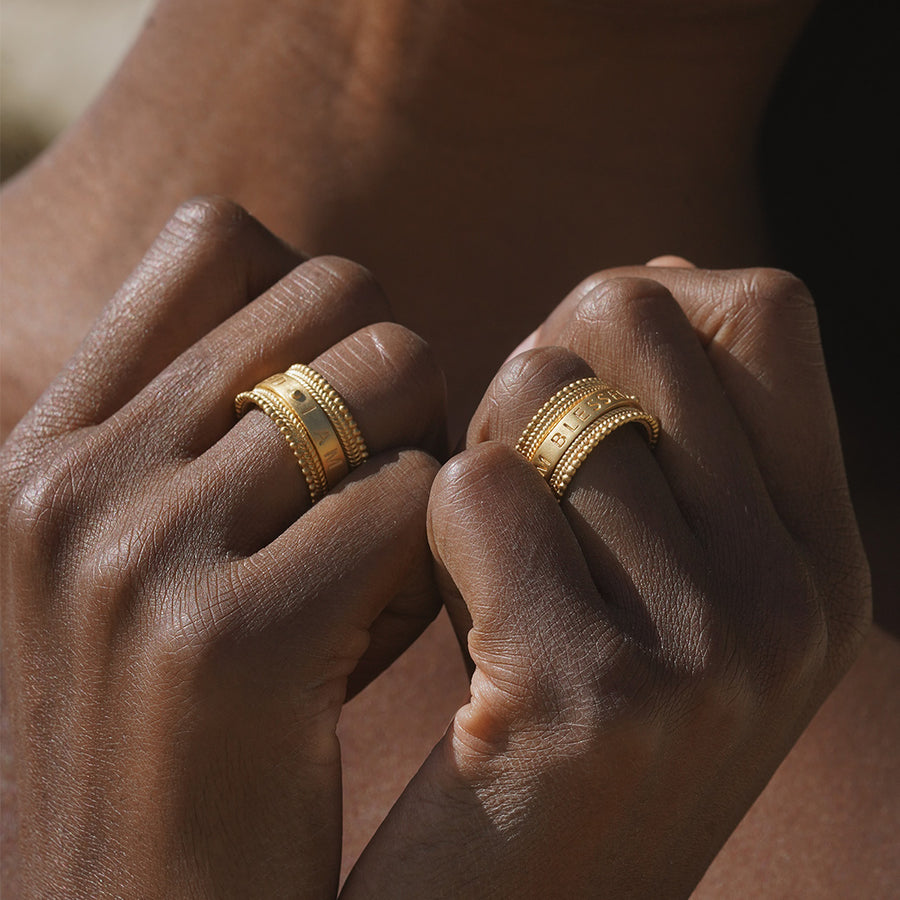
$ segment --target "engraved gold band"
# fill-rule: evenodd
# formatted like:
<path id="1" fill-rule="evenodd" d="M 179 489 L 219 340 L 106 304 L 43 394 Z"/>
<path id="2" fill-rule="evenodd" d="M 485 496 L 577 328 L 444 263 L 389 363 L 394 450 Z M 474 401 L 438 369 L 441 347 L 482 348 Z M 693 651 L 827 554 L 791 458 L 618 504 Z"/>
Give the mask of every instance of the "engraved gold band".
<path id="1" fill-rule="evenodd" d="M 342 398 L 320 373 L 303 364 L 295 364 L 289 368 L 287 374 L 298 380 L 304 385 L 321 408 L 326 412 L 336 431 L 347 458 L 350 468 L 355 468 L 368 458 L 368 452 L 358 426 Z"/>
<path id="2" fill-rule="evenodd" d="M 301 422 L 284 402 L 277 393 L 269 392 L 262 383 L 252 390 L 239 394 L 234 401 L 238 417 L 242 416 L 251 406 L 256 406 L 272 419 L 279 428 L 286 439 L 298 462 L 307 484 L 311 502 L 316 503 L 327 491 L 327 483 L 321 462 Z"/>
<path id="3" fill-rule="evenodd" d="M 256 406 L 269 416 L 281 430 L 296 457 L 307 484 L 311 502 L 315 503 L 368 456 L 367 448 L 356 423 L 343 400 L 319 373 L 304 365 L 294 365 L 286 372 L 273 375 L 256 385 L 252 390 L 240 393 L 235 399 L 235 411 L 240 418 L 250 406 Z"/>
<path id="4" fill-rule="evenodd" d="M 659 434 L 659 420 L 644 412 L 637 398 L 610 386 L 593 377 L 578 380 L 565 386 L 546 402 L 527 425 L 515 448 L 534 465 L 561 499 L 577 469 L 601 440 L 623 425 L 633 421 L 644 426 L 651 448 L 657 442 Z"/>

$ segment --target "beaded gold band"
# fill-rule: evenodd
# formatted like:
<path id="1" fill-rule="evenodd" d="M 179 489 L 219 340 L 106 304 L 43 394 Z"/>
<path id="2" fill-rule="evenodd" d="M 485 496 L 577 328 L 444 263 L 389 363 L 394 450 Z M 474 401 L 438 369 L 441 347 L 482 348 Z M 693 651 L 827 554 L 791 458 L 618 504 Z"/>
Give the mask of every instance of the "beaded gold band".
<path id="1" fill-rule="evenodd" d="M 659 420 L 643 412 L 638 399 L 592 377 L 580 379 L 565 386 L 541 407 L 526 427 L 516 446 L 517 450 L 536 467 L 560 500 L 578 468 L 600 441 L 622 425 L 633 422 L 643 425 L 651 446 L 655 445 L 659 435 Z"/>
<path id="2" fill-rule="evenodd" d="M 571 407 L 573 398 L 579 397 L 594 389 L 605 386 L 597 379 L 592 377 L 580 379 L 567 385 L 561 389 L 542 406 L 525 429 L 517 444 L 516 449 L 530 460 L 542 436 L 541 423 L 554 422 L 563 411 Z"/>
<path id="3" fill-rule="evenodd" d="M 595 378 L 586 378 L 564 388 L 542 407 L 526 428 L 516 448 L 531 461 L 544 476 L 548 477 L 572 443 L 590 424 L 610 410 L 636 403 L 635 398 L 605 384 Z"/>
<path id="4" fill-rule="evenodd" d="M 286 373 L 302 383 L 322 409 L 326 412 L 336 431 L 351 469 L 361 464 L 368 456 L 366 445 L 355 421 L 342 398 L 320 373 L 302 364 L 295 364 L 290 367 Z"/>
<path id="5" fill-rule="evenodd" d="M 578 440 L 562 457 L 549 478 L 549 484 L 558 498 L 562 498 L 574 474 L 587 457 L 601 441 L 619 427 L 629 422 L 639 423 L 645 428 L 651 447 L 655 445 L 659 434 L 659 424 L 657 419 L 634 407 L 627 407 L 614 410 L 599 418 L 583 431 Z"/>
<path id="6" fill-rule="evenodd" d="M 256 406 L 272 419 L 285 437 L 298 462 L 307 484 L 311 502 L 316 503 L 327 492 L 327 482 L 322 464 L 301 422 L 277 394 L 271 394 L 260 385 L 252 390 L 239 394 L 235 399 L 236 410 L 239 417 L 243 415 L 250 406 Z"/>
<path id="7" fill-rule="evenodd" d="M 240 393 L 235 399 L 235 409 L 239 418 L 252 406 L 256 406 L 273 420 L 287 440 L 300 466 L 308 487 L 311 502 L 315 503 L 368 456 L 367 448 L 356 423 L 343 400 L 320 374 L 306 366 L 296 365 L 286 372 L 273 375 L 256 385 L 252 390 Z"/>

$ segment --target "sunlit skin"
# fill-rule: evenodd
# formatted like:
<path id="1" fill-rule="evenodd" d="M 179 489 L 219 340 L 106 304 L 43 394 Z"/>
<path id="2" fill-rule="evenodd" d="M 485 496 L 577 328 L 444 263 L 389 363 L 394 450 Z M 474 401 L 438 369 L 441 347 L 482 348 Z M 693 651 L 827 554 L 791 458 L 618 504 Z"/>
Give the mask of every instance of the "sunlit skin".
<path id="1" fill-rule="evenodd" d="M 458 445 L 499 367 L 585 277 L 613 266 L 636 265 L 666 252 L 684 255 L 655 261 L 660 271 L 749 267 L 769 260 L 752 155 L 760 117 L 779 68 L 813 3 L 694 3 L 672 14 L 669 4 L 528 4 L 430 2 L 219 4 L 214 18 L 205 3 L 161 2 L 132 52 L 96 105 L 48 154 L 3 189 L 3 434 L 8 434 L 58 372 L 179 204 L 195 194 L 230 196 L 305 257 L 334 252 L 373 271 L 390 307 L 371 322 L 392 318 L 430 345 L 429 366 L 446 374 L 450 448 Z M 848 675 L 828 700 L 708 871 L 698 895 L 732 896 L 763 878 L 775 893 L 841 892 L 841 885 L 869 884 L 873 895 L 900 876 L 882 836 L 896 826 L 899 653 L 895 639 L 875 626 Z M 467 674 L 449 618 L 444 613 L 392 669 L 344 708 L 338 728 L 344 767 L 344 872 L 348 871 L 386 812 L 469 696 Z M 193 337 L 171 324 L 172 341 L 185 348 L 215 323 L 196 300 Z M 14 806 L 4 803 L 4 868 L 15 875 Z M 863 536 L 884 527 L 863 500 L 858 509 Z M 433 433 L 406 438 L 441 458 Z M 875 582 L 894 590 L 895 577 L 872 562 Z M 301 259 L 284 247 L 285 260 L 270 264 L 281 272 Z M 546 326 L 529 345 L 557 341 Z M 12 799 L 13 772 L 4 758 L 7 797 Z"/>

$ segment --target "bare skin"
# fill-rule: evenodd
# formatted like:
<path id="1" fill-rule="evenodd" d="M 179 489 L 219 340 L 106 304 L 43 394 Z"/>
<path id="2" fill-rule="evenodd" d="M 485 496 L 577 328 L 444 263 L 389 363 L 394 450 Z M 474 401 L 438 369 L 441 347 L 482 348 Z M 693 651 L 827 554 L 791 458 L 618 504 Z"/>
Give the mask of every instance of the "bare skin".
<path id="1" fill-rule="evenodd" d="M 4 192 L 4 424 L 8 430 L 49 382 L 176 204 L 194 193 L 213 192 L 231 195 L 305 252 L 337 251 L 369 265 L 386 287 L 397 319 L 427 338 L 448 375 L 452 428 L 459 435 L 494 371 L 511 349 L 585 273 L 675 248 L 704 266 L 740 265 L 766 258 L 752 163 L 752 141 L 770 84 L 811 4 L 747 6 L 727 16 L 666 21 L 612 14 L 606 7 L 553 9 L 535 3 L 511 17 L 500 4 L 462 12 L 448 3 L 412 13 L 401 4 L 330 5 L 331 13 L 270 3 L 264 12 L 235 3 L 212 24 L 191 4 L 162 4 L 137 48 L 96 108 L 58 147 Z M 795 885 L 800 872 L 813 881 L 838 868 L 857 884 L 889 873 L 883 831 L 868 831 L 861 845 L 856 824 L 897 816 L 877 786 L 899 784 L 894 767 L 898 650 L 893 639 L 876 630 L 863 659 L 822 711 L 712 868 L 702 889 L 712 892 L 758 877 L 761 864 L 774 883 Z M 468 692 L 452 632 L 442 619 L 395 669 L 347 707 L 341 724 L 348 800 L 364 795 L 363 808 L 350 807 L 345 835 L 346 863 L 351 861 Z M 782 840 L 795 809 L 809 810 L 803 844 L 774 857 L 763 849 Z M 392 731 L 397 741 L 383 780 L 372 779 L 368 749 Z M 845 789 L 846 830 L 822 827 L 837 783 Z M 854 734 L 869 751 L 844 759 L 832 755 L 834 734 Z M 891 572 L 876 564 L 875 583 L 892 590 Z M 786 773 L 816 773 L 816 791 Z M 872 695 L 884 698 L 883 706 L 858 713 Z M 884 527 L 863 515 L 864 532 Z M 855 852 L 845 861 L 834 847 L 852 847 Z"/>
<path id="2" fill-rule="evenodd" d="M 754 185 L 753 136 L 771 83 L 809 4 L 739 11 L 733 19 L 676 19 L 649 30 L 646 15 L 612 17 L 603 9 L 520 4 L 512 21 L 503 3 L 461 8 L 458 3 L 411 4 L 395 0 L 377 4 L 230 4 L 211 21 L 203 3 L 161 2 L 129 60 L 94 109 L 44 160 L 5 190 L 4 282 L 6 371 L 15 372 L 18 346 L 40 370 L 19 396 L 5 392 L 9 424 L 30 406 L 180 202 L 196 194 L 223 194 L 243 205 L 275 233 L 310 255 L 334 251 L 377 270 L 399 318 L 432 343 L 449 380 L 452 416 L 459 436 L 490 378 L 511 348 L 586 274 L 612 264 L 638 263 L 670 247 L 703 265 L 726 265 L 763 256 L 765 245 Z M 24 315 L 39 296 L 56 297 L 66 293 L 65 317 Z M 515 322 L 496 299 L 515 295 Z M 456 363 L 461 335 L 466 334 L 468 364 Z"/>
<path id="3" fill-rule="evenodd" d="M 771 269 L 722 272 L 657 268 L 613 270 L 588 279 L 550 318 L 537 335 L 546 346 L 518 355 L 500 370 L 471 422 L 467 448 L 439 472 L 429 502 L 429 533 L 448 610 L 465 638 L 473 666 L 470 699 L 386 820 L 347 881 L 345 897 L 411 894 L 430 872 L 433 897 L 482 896 L 687 897 L 769 774 L 766 759 L 781 758 L 792 720 L 799 731 L 855 653 L 867 625 L 868 576 L 847 495 L 811 302 L 798 281 Z M 634 428 L 615 432 L 583 462 L 561 504 L 511 447 L 542 398 L 594 370 L 635 392 L 669 422 L 667 438 L 651 455 Z M 792 384 L 792 399 L 775 412 L 761 402 L 761 392 Z M 791 422 L 807 437 L 798 442 L 786 423 Z"/>
<path id="4" fill-rule="evenodd" d="M 3 461 L 4 649 L 15 694 L 26 896 L 332 896 L 337 890 L 341 845 L 341 760 L 334 729 L 344 702 L 401 653 L 438 611 L 425 535 L 425 507 L 444 437 L 444 382 L 424 341 L 385 319 L 388 305 L 368 273 L 346 260 L 323 257 L 304 264 L 249 217 L 221 201 L 184 206 L 107 309 L 81 349 L 4 446 Z M 252 409 L 234 424 L 234 393 L 299 359 L 306 359 L 337 389 L 366 433 L 370 457 L 313 508 L 291 450 L 266 416 Z"/>

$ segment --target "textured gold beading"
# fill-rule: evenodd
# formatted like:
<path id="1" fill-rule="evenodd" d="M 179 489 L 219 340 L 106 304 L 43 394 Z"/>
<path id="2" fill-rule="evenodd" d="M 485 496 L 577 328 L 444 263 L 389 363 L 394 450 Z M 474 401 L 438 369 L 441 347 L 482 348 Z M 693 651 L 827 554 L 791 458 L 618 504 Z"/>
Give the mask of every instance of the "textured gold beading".
<path id="1" fill-rule="evenodd" d="M 594 377 L 577 380 L 565 386 L 546 402 L 527 425 L 515 448 L 532 463 L 552 487 L 558 498 L 562 497 L 575 472 L 597 444 L 618 427 L 629 422 L 635 422 L 644 426 L 652 447 L 659 436 L 659 421 L 644 412 L 637 398 L 610 386 Z"/>
<path id="2" fill-rule="evenodd" d="M 320 374 L 307 366 L 295 365 L 286 372 L 270 376 L 251 390 L 240 394 L 235 399 L 235 410 L 240 418 L 252 404 L 257 406 L 275 422 L 287 440 L 299 464 L 309 489 L 311 503 L 315 503 L 368 456 L 367 448 L 357 425 L 342 398 Z"/>
<path id="3" fill-rule="evenodd" d="M 294 364 L 288 370 L 288 374 L 304 383 L 317 402 L 328 416 L 338 435 L 351 469 L 356 467 L 368 458 L 367 447 L 359 429 L 345 402 L 337 392 L 325 379 L 322 375 L 311 368 L 302 364 Z"/>
<path id="4" fill-rule="evenodd" d="M 272 419 L 285 437 L 298 462 L 307 484 L 309 491 L 311 503 L 317 502 L 327 492 L 327 481 L 321 461 L 300 419 L 294 415 L 291 409 L 277 394 L 267 391 L 262 383 L 251 391 L 243 392 L 236 397 L 235 406 L 238 417 L 242 416 L 250 406 L 256 406 Z"/>
<path id="5" fill-rule="evenodd" d="M 573 396 L 580 396 L 596 387 L 601 387 L 605 386 L 598 378 L 591 377 L 580 379 L 567 385 L 561 389 L 540 408 L 526 427 L 516 446 L 516 450 L 524 455 L 530 461 L 542 434 L 542 426 L 546 423 L 555 421 L 563 410 L 571 406 L 571 400 Z"/>
<path id="6" fill-rule="evenodd" d="M 596 420 L 579 435 L 578 439 L 559 460 L 548 481 L 558 499 L 562 498 L 574 474 L 589 455 L 601 441 L 618 428 L 630 422 L 635 422 L 644 426 L 651 447 L 655 446 L 659 433 L 659 424 L 656 418 L 646 413 L 638 407 L 625 407 L 610 411 Z"/>

